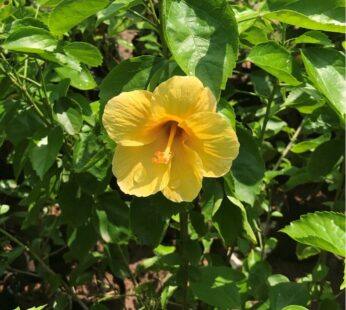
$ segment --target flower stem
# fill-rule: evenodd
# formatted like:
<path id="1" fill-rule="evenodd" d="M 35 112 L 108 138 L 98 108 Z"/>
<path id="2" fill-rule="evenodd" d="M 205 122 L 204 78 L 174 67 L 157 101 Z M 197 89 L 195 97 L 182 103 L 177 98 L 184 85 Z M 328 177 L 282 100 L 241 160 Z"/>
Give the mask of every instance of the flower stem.
<path id="1" fill-rule="evenodd" d="M 182 283 L 181 287 L 183 296 L 183 308 L 184 310 L 188 309 L 187 295 L 188 287 L 188 260 L 185 249 L 186 249 L 186 244 L 188 237 L 188 211 L 184 209 L 180 213 L 180 249 L 182 260 L 182 264 L 181 268 L 182 274 Z"/>
<path id="2" fill-rule="evenodd" d="M 259 139 L 260 143 L 261 147 L 262 146 L 266 129 L 266 127 L 270 117 L 271 106 L 273 101 L 274 101 L 275 93 L 277 88 L 277 84 L 275 83 L 273 86 L 272 92 L 270 95 L 270 96 L 267 101 L 266 112 L 265 114 L 263 123 Z"/>

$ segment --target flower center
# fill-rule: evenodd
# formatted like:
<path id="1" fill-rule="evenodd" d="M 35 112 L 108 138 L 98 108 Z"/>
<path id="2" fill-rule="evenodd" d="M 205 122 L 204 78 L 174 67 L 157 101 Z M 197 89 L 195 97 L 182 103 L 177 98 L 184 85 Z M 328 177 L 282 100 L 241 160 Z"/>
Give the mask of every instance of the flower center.
<path id="1" fill-rule="evenodd" d="M 174 122 L 171 126 L 168 140 L 166 147 L 164 151 L 157 151 L 155 152 L 153 157 L 152 158 L 152 162 L 158 164 L 168 164 L 172 157 L 172 153 L 171 149 L 173 141 L 177 131 L 178 125 L 178 124 Z"/>

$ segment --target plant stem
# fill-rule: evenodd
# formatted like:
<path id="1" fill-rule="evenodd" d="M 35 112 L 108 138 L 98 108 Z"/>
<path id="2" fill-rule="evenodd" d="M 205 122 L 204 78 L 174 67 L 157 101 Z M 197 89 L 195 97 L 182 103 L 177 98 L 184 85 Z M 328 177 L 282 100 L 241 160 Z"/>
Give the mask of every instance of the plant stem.
<path id="1" fill-rule="evenodd" d="M 186 242 L 188 238 L 188 211 L 183 209 L 180 213 L 180 249 L 182 260 L 182 266 L 181 266 L 183 278 L 182 281 L 182 287 L 181 287 L 183 295 L 183 309 L 188 309 L 187 301 L 188 279 L 188 261 L 185 250 L 186 248 Z"/>
<path id="2" fill-rule="evenodd" d="M 266 111 L 262 127 L 259 139 L 260 141 L 260 145 L 262 146 L 264 138 L 266 127 L 270 117 L 271 106 L 273 101 L 274 101 L 275 93 L 277 88 L 277 84 L 274 84 L 273 87 L 272 91 L 269 98 L 268 99 L 266 109 Z"/>
<path id="3" fill-rule="evenodd" d="M 282 161 L 287 155 L 293 146 L 301 131 L 303 127 L 304 123 L 304 118 L 303 120 L 299 126 L 296 130 L 289 143 L 284 150 L 282 154 L 276 164 L 274 165 L 273 170 L 277 170 L 280 165 Z"/>

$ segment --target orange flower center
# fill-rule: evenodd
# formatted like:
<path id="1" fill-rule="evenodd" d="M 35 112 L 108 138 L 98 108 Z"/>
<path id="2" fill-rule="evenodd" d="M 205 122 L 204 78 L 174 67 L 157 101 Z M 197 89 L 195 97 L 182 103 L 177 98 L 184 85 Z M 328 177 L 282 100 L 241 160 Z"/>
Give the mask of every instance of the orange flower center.
<path id="1" fill-rule="evenodd" d="M 168 164 L 170 161 L 172 157 L 172 150 L 171 150 L 174 139 L 174 138 L 176 135 L 178 127 L 178 125 L 175 121 L 170 127 L 169 137 L 164 151 L 157 151 L 155 152 L 153 157 L 152 158 L 152 162 L 158 164 Z"/>

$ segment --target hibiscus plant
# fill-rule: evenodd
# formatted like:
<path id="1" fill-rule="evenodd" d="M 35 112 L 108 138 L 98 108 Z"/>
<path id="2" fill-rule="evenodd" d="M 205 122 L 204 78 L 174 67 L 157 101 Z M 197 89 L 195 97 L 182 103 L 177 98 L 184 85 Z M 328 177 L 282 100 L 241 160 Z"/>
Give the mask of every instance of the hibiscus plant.
<path id="1" fill-rule="evenodd" d="M 0 309 L 221 309 L 295 310 L 308 309 L 343 309 L 345 294 L 345 123 L 346 101 L 345 63 L 345 0 L 0 0 Z"/>

